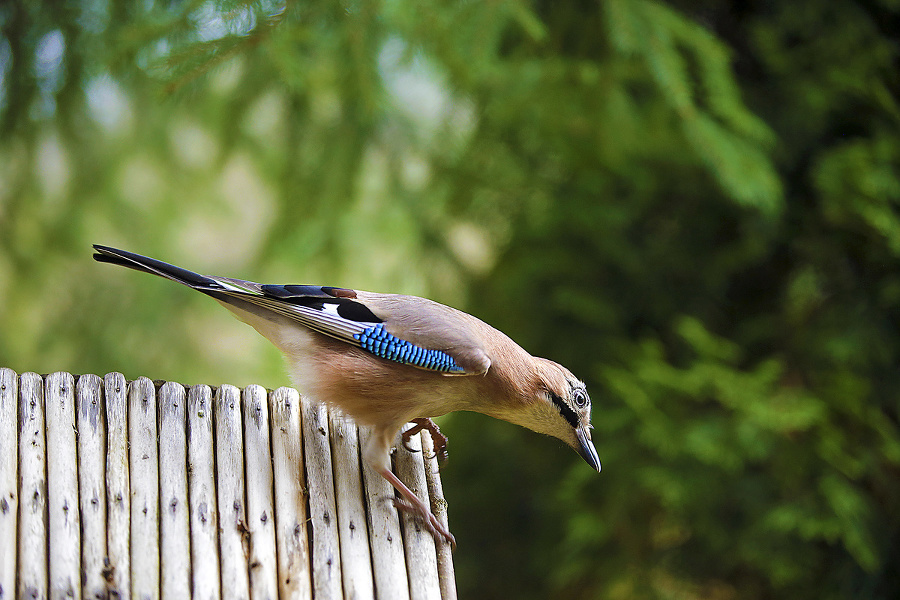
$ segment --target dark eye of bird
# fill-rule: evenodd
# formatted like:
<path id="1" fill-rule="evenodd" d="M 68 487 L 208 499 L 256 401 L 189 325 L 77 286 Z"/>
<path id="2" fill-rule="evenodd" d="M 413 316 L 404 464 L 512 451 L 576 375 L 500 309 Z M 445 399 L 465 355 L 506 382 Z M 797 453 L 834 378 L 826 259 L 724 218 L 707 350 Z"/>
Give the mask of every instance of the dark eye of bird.
<path id="1" fill-rule="evenodd" d="M 588 396 L 585 390 L 579 389 L 575 389 L 573 393 L 573 398 L 575 405 L 579 408 L 584 408 L 588 403 Z"/>

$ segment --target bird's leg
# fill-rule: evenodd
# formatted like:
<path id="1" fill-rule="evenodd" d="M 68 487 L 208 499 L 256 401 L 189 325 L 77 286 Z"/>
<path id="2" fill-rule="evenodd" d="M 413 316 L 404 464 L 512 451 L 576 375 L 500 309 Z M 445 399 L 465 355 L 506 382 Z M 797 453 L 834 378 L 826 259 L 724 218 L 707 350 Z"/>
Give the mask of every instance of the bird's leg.
<path id="1" fill-rule="evenodd" d="M 437 540 L 439 536 L 451 544 L 451 546 L 455 551 L 456 545 L 455 538 L 443 525 L 431 511 L 429 507 L 420 499 L 389 469 L 379 469 L 378 471 L 396 490 L 400 492 L 404 499 L 395 498 L 394 503 L 398 509 L 412 513 L 421 518 L 425 526 Z"/>
<path id="2" fill-rule="evenodd" d="M 415 425 L 402 433 L 401 436 L 403 445 L 408 451 L 413 452 L 418 451 L 408 446 L 408 442 L 411 436 L 419 432 L 423 429 L 427 430 L 431 434 L 434 444 L 434 448 L 435 454 L 441 462 L 445 462 L 448 457 L 447 448 L 448 438 L 442 434 L 438 426 L 429 418 L 416 418 L 411 421 Z"/>

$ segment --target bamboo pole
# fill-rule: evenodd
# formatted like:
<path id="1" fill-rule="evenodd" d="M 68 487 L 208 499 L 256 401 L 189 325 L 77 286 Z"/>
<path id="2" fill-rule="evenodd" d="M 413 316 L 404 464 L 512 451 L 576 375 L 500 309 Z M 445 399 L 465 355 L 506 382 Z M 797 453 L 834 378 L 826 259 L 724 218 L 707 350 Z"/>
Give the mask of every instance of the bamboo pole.
<path id="1" fill-rule="evenodd" d="M 187 401 L 188 443 L 188 465 L 191 539 L 192 591 L 194 600 L 219 600 L 221 596 L 220 583 L 218 535 L 218 514 L 216 494 L 213 431 L 212 392 L 208 385 L 197 385 L 190 388 Z"/>
<path id="2" fill-rule="evenodd" d="M 80 375 L 76 385 L 76 396 L 78 479 L 81 516 L 82 568 L 82 597 L 94 599 L 106 597 L 106 582 L 104 578 L 105 558 L 107 554 L 106 529 L 107 525 L 105 473 L 106 449 L 106 433 L 102 385 L 102 381 L 97 375 Z"/>
<path id="3" fill-rule="evenodd" d="M 277 555 L 279 566 L 279 592 L 282 600 L 305 600 L 313 597 L 310 566 L 310 548 L 308 538 L 306 499 L 303 444 L 300 422 L 301 405 L 298 393 L 294 389 L 282 387 L 271 393 L 272 417 L 272 447 L 275 490 L 275 510 Z"/>

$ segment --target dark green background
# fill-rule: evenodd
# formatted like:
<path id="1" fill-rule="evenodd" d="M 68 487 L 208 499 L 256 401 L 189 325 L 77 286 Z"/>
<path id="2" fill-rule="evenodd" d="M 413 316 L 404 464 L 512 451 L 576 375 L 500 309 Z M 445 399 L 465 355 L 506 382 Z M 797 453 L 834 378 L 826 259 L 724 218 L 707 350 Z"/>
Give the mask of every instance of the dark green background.
<path id="1" fill-rule="evenodd" d="M 212 273 L 273 282 L 315 283 L 424 295 L 467 310 L 504 330 L 531 352 L 562 362 L 586 381 L 593 398 L 596 445 L 605 469 L 599 476 L 559 442 L 475 414 L 443 418 L 452 456 L 442 474 L 459 547 L 455 559 L 463 598 L 897 598 L 900 594 L 900 369 L 900 270 L 900 65 L 898 0 L 761 2 L 546 1 L 418 2 L 81 2 L 3 2 L 0 19 L 0 364 L 20 371 L 121 372 L 189 383 L 288 384 L 277 352 L 206 298 L 165 282 L 92 262 L 90 242 L 119 246 Z"/>

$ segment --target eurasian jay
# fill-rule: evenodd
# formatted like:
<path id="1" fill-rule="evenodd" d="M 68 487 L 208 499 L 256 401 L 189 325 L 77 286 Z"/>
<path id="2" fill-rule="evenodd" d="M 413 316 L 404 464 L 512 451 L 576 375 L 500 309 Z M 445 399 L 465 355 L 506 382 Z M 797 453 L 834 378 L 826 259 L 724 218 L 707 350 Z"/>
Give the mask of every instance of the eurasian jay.
<path id="1" fill-rule="evenodd" d="M 263 285 L 244 280 L 202 275 L 154 259 L 96 244 L 94 259 L 166 277 L 212 297 L 273 343 L 285 355 L 293 381 L 302 394 L 340 409 L 358 422 L 372 427 L 372 434 L 363 451 L 363 458 L 407 499 L 397 507 L 417 513 L 433 534 L 455 545 L 454 538 L 418 497 L 391 472 L 389 453 L 394 440 L 405 423 L 416 422 L 413 432 L 425 427 L 437 432 L 428 418 L 459 410 L 480 412 L 560 439 L 575 449 L 597 472 L 602 468 L 590 435 L 591 402 L 584 385 L 567 369 L 553 361 L 532 356 L 504 334 L 469 314 L 424 298 L 311 285 Z M 436 449 L 442 450 L 446 440 L 437 434 Z"/>

